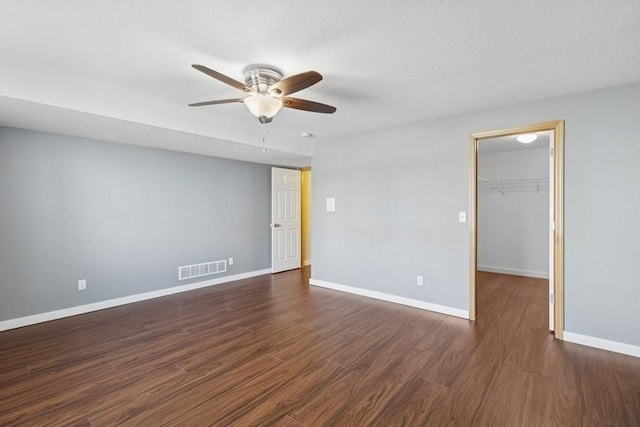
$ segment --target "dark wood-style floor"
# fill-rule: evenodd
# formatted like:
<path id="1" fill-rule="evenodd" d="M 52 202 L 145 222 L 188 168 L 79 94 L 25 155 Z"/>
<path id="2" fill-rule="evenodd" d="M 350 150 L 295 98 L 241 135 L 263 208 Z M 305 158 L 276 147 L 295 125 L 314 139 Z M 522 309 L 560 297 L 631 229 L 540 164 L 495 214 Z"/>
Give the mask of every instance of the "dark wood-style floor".
<path id="1" fill-rule="evenodd" d="M 0 333 L 0 426 L 83 425 L 202 426 L 206 425 L 349 426 L 369 425 L 388 426 L 640 426 L 640 359 L 558 341 L 547 330 L 546 281 L 482 272 L 478 286 L 478 321 L 474 322 L 306 285 L 308 269 L 256 278 Z"/>

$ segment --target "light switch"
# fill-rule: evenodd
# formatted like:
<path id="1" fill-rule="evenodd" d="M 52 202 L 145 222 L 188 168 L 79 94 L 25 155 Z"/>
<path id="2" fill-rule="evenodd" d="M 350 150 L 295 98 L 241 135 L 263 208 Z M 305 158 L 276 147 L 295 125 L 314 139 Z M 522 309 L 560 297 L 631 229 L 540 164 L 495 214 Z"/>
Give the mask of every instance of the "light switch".
<path id="1" fill-rule="evenodd" d="M 327 198 L 326 201 L 326 211 L 329 212 L 335 212 L 335 198 Z"/>
<path id="2" fill-rule="evenodd" d="M 466 212 L 462 211 L 463 212 L 459 212 L 459 222 L 461 223 L 465 223 L 466 221 Z"/>

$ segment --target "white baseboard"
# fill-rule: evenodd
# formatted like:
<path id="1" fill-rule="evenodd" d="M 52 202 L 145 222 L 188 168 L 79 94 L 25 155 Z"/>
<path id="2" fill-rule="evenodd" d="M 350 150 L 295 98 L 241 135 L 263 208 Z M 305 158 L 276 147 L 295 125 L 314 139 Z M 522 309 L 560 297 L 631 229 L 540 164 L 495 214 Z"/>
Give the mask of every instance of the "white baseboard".
<path id="1" fill-rule="evenodd" d="M 408 298 L 380 292 L 328 282 L 311 278 L 308 283 L 311 285 L 326 288 L 367 297 L 385 301 L 409 306 L 435 312 L 468 319 L 470 315 L 468 311 L 418 300 Z"/>
<path id="2" fill-rule="evenodd" d="M 615 352 L 633 356 L 640 357 L 640 346 L 633 345 L 599 338 L 563 331 L 563 340 L 569 342 L 575 343 Z"/>
<path id="3" fill-rule="evenodd" d="M 506 268 L 490 266 L 486 266 L 478 265 L 477 268 L 478 271 L 495 273 L 513 275 L 529 277 L 547 279 L 549 278 L 549 273 L 547 272 L 534 271 L 515 269 Z"/>
<path id="4" fill-rule="evenodd" d="M 44 322 L 77 315 L 137 302 L 161 297 L 202 288 L 272 273 L 270 269 L 264 269 L 255 271 L 227 276 L 222 277 L 154 291 L 117 298 L 84 305 L 43 313 L 28 316 L 4 321 L 0 321 L 0 331 L 18 328 Z"/>
<path id="5" fill-rule="evenodd" d="M 307 266 L 311 265 L 311 261 L 310 259 L 308 260 L 304 260 L 303 262 L 303 266 Z"/>

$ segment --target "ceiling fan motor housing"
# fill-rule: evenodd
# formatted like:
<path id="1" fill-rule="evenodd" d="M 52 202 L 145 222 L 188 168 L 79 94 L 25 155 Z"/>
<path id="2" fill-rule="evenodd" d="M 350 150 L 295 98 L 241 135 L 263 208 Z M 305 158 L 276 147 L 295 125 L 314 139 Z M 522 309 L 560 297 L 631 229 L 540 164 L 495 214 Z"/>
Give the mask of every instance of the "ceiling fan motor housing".
<path id="1" fill-rule="evenodd" d="M 282 72 L 274 66 L 262 64 L 253 64 L 244 68 L 243 73 L 246 86 L 247 86 L 259 93 L 268 93 L 271 86 L 283 78 Z"/>

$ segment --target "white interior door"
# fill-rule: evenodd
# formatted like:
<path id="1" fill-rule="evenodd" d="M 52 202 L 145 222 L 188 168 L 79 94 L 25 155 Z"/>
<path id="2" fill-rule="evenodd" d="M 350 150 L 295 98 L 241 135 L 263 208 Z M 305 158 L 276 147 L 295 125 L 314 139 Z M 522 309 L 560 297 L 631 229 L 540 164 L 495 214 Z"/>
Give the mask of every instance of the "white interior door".
<path id="1" fill-rule="evenodd" d="M 551 130 L 549 147 L 550 152 L 549 161 L 549 241 L 549 329 L 554 332 L 554 317 L 555 313 L 554 308 L 554 252 L 555 230 L 555 219 L 554 215 L 555 207 L 555 200 L 554 196 L 555 180 L 554 155 L 555 151 L 554 140 L 554 132 Z"/>
<path id="2" fill-rule="evenodd" d="M 301 192 L 301 178 L 300 171 L 273 167 L 272 172 L 272 219 L 271 223 L 272 233 L 272 273 L 301 268 L 301 255 L 300 251 L 301 239 L 301 219 L 300 214 Z"/>

